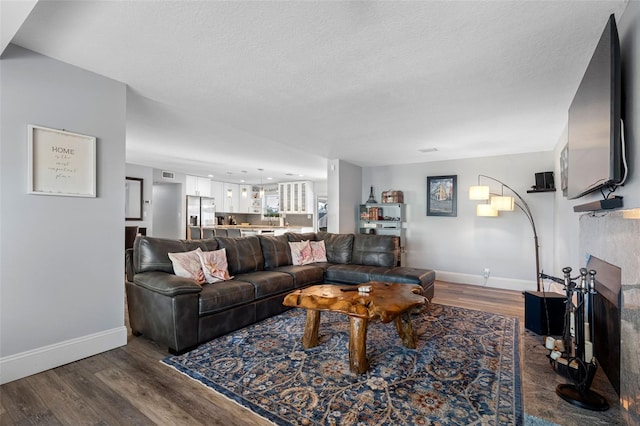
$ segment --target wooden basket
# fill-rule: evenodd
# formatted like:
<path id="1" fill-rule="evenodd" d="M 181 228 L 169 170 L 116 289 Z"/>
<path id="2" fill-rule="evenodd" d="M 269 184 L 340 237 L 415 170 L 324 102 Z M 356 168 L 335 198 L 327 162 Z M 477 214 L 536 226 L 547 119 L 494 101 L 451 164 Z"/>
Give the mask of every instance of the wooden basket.
<path id="1" fill-rule="evenodd" d="M 382 192 L 382 203 L 404 203 L 404 198 L 403 193 L 402 191 L 394 190 L 388 190 L 390 191 L 386 191 Z"/>

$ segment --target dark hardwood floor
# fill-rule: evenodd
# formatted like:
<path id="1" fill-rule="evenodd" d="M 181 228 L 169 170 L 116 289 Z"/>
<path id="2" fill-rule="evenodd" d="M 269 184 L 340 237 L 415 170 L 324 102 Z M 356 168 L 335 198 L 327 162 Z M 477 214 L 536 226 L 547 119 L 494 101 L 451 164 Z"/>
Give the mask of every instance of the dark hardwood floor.
<path id="1" fill-rule="evenodd" d="M 78 425 L 82 424 L 103 425 L 178 425 L 267 425 L 271 423 L 159 362 L 168 355 L 165 349 L 142 337 L 135 337 L 129 334 L 128 345 L 0 386 L 0 425 L 40 424 L 45 425 Z M 523 297 L 521 292 L 466 285 L 437 282 L 434 303 L 456 306 L 519 317 L 522 331 L 524 315 Z"/>

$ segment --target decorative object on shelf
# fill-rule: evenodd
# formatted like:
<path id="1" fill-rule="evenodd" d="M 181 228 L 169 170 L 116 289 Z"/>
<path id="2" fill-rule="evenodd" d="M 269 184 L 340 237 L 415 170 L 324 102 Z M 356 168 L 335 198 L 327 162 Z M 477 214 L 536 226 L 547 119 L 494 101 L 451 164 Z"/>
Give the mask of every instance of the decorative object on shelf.
<path id="1" fill-rule="evenodd" d="M 540 277 L 539 254 L 539 246 L 537 233 L 533 217 L 528 205 L 524 199 L 512 188 L 503 182 L 495 178 L 480 174 L 478 177 L 478 185 L 469 187 L 469 199 L 474 200 L 489 201 L 486 203 L 477 205 L 476 216 L 493 217 L 497 217 L 499 211 L 513 211 L 516 206 L 523 212 L 531 224 L 534 237 L 535 252 L 536 272 L 537 291 L 542 291 L 542 285 Z M 491 194 L 489 186 L 484 185 L 480 185 L 480 178 L 489 179 L 501 185 L 500 194 Z M 519 202 L 516 202 L 513 196 L 504 196 L 504 188 L 508 189 L 518 198 Z"/>
<path id="2" fill-rule="evenodd" d="M 551 364 L 558 373 L 570 379 L 574 383 L 560 384 L 556 386 L 556 394 L 566 401 L 579 407 L 595 411 L 606 411 L 609 407 L 607 400 L 599 394 L 590 388 L 598 367 L 594 351 L 594 337 L 593 328 L 595 323 L 594 318 L 593 298 L 596 293 L 595 288 L 595 270 L 580 269 L 580 275 L 572 278 L 570 275 L 572 268 L 566 266 L 563 270 L 564 279 L 541 274 L 541 277 L 563 284 L 566 294 L 566 306 L 565 321 L 562 339 L 556 340 L 547 336 L 545 345 L 550 351 Z M 575 282 L 576 278 L 580 278 L 579 283 Z"/>
<path id="3" fill-rule="evenodd" d="M 28 194 L 67 196 L 84 197 L 96 197 L 96 137 L 32 125 L 28 125 Z"/>
<path id="4" fill-rule="evenodd" d="M 457 216 L 457 175 L 451 175 L 447 176 L 431 176 L 427 177 L 427 216 L 446 216 L 453 217 Z"/>
<path id="5" fill-rule="evenodd" d="M 376 204 L 377 202 L 375 199 L 373 186 L 371 186 L 370 189 L 370 194 L 368 199 L 366 202 L 366 204 Z"/>
<path id="6" fill-rule="evenodd" d="M 382 198 L 381 202 L 384 203 L 404 203 L 403 191 L 393 190 L 388 190 L 390 191 L 386 191 L 382 192 Z"/>

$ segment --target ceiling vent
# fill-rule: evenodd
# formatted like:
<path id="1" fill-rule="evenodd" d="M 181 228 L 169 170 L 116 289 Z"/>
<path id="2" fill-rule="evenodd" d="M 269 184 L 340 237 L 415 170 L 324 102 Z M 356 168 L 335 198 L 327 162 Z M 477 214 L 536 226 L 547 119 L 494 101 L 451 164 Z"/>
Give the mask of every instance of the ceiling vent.
<path id="1" fill-rule="evenodd" d="M 161 177 L 165 180 L 175 180 L 175 173 L 173 172 L 166 171 L 162 171 Z"/>
<path id="2" fill-rule="evenodd" d="M 428 148 L 420 149 L 417 151 L 424 153 L 429 153 L 439 151 L 437 150 L 439 149 L 431 147 L 433 148 Z"/>

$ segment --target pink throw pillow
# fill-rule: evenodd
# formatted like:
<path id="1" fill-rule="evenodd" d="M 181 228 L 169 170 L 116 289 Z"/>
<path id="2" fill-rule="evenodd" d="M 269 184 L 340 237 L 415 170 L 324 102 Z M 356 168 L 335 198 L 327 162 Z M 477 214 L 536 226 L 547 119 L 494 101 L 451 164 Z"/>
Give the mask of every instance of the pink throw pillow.
<path id="1" fill-rule="evenodd" d="M 326 251 L 325 245 L 324 241 L 310 241 L 310 246 L 311 246 L 313 262 L 327 262 Z"/>
<path id="2" fill-rule="evenodd" d="M 310 246 L 309 241 L 303 241 L 301 242 L 289 242 L 292 257 L 293 265 L 303 265 L 313 263 L 312 251 Z"/>
<path id="3" fill-rule="evenodd" d="M 197 249 L 189 252 L 167 253 L 172 263 L 175 275 L 178 276 L 194 280 L 196 283 L 201 284 L 205 281 L 202 280 L 202 272 L 201 263 L 198 254 L 202 251 L 198 247 Z"/>
<path id="4" fill-rule="evenodd" d="M 226 256 L 226 249 L 223 249 L 205 252 L 201 251 L 197 254 L 207 283 L 213 283 L 226 280 L 230 280 L 232 278 L 228 272 L 228 264 Z"/>

